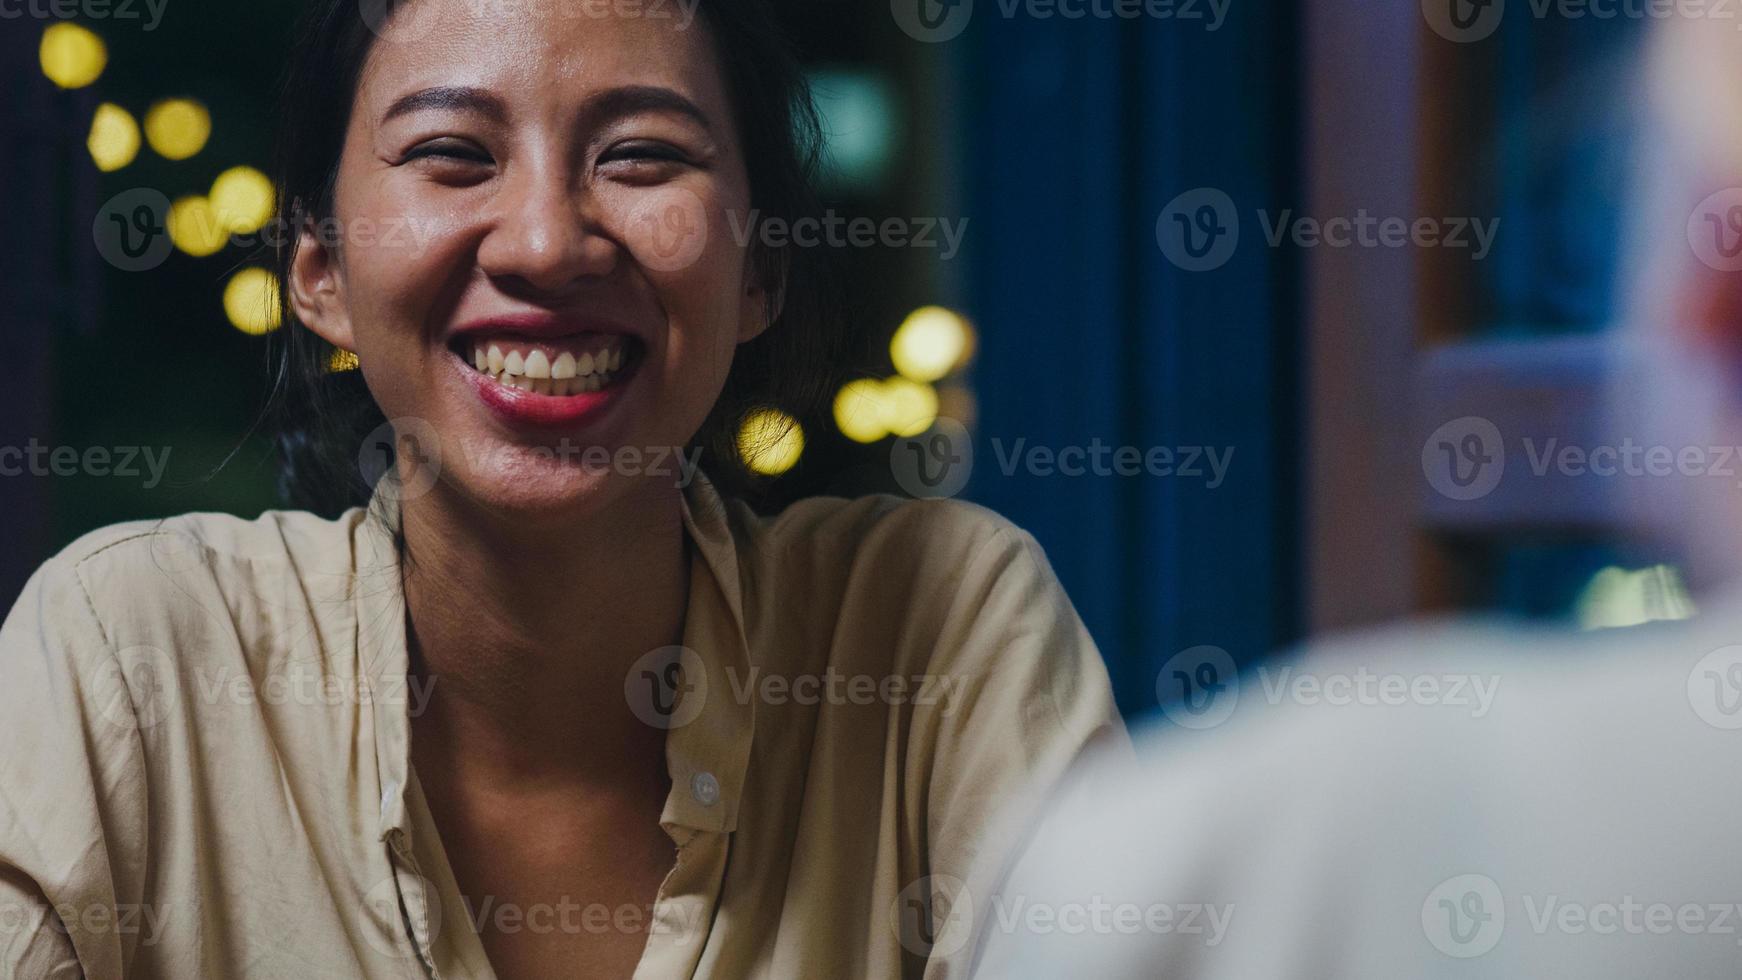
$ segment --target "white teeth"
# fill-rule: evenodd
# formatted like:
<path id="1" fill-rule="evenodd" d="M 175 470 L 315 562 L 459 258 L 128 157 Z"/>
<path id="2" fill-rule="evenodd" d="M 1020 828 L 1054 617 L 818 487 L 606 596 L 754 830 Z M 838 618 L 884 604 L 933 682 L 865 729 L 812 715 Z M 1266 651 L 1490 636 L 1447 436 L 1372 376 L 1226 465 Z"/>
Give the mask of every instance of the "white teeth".
<path id="1" fill-rule="evenodd" d="M 579 355 L 564 350 L 553 358 L 544 349 L 536 348 L 526 351 L 493 343 L 486 346 L 473 345 L 471 359 L 473 367 L 507 387 L 542 395 L 560 396 L 597 392 L 613 382 L 615 373 L 621 370 L 626 358 L 622 341 L 613 340 L 600 350 Z"/>

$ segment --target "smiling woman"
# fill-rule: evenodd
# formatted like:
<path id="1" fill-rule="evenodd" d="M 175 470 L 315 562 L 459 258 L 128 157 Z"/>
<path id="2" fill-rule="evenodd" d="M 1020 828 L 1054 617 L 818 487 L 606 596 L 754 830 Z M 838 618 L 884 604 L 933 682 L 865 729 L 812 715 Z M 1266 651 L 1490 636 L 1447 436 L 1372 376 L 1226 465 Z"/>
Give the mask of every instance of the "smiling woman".
<path id="1" fill-rule="evenodd" d="M 0 975 L 163 977 L 964 976 L 1017 819 L 1091 741 L 1123 738 L 1099 656 L 1033 539 L 989 512 L 962 503 L 815 499 L 765 519 L 743 504 L 733 440 L 743 419 L 803 408 L 827 388 L 833 337 L 816 250 L 730 233 L 752 215 L 791 224 L 811 214 L 818 127 L 801 76 L 760 0 L 705 0 L 693 21 L 650 18 L 644 8 L 429 0 L 391 5 L 321 0 L 309 12 L 286 82 L 277 198 L 294 235 L 276 257 L 283 344 L 275 411 L 292 509 L 245 521 L 205 514 L 106 529 L 80 540 L 37 572 L 0 636 Z"/>

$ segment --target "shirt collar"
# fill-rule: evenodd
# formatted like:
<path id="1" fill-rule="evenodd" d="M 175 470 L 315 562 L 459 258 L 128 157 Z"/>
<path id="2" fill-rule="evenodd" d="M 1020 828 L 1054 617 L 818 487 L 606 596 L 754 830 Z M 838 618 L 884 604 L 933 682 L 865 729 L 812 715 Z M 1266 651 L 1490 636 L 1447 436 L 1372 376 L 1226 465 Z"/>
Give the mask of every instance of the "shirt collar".
<path id="1" fill-rule="evenodd" d="M 744 626 L 742 585 L 732 509 L 700 472 L 683 493 L 683 522 L 693 551 L 683 644 L 685 662 L 699 664 L 700 678 L 686 679 L 685 710 L 674 717 L 666 738 L 666 759 L 672 787 L 660 820 L 666 827 L 728 833 L 735 829 L 751 749 L 755 718 L 754 702 L 734 696 L 750 668 L 749 647 Z M 410 769 L 410 704 L 405 697 L 387 697 L 388 692 L 405 692 L 409 662 L 406 612 L 397 539 L 400 516 L 394 476 L 390 470 L 378 486 L 367 507 L 350 512 L 355 580 L 354 598 L 358 670 L 371 686 L 375 751 L 381 793 L 378 832 L 383 841 L 394 831 L 407 832 L 406 790 Z"/>
<path id="2" fill-rule="evenodd" d="M 737 697 L 750 668 L 749 645 L 744 625 L 742 584 L 731 510 L 706 477 L 698 472 L 684 495 L 684 524 L 694 549 L 683 648 L 699 660 L 702 678 L 686 681 L 688 686 L 681 716 L 667 733 L 666 756 L 673 785 L 661 823 L 714 832 L 730 832 L 736 828 L 739 804 L 750 757 L 755 720 L 754 700 Z"/>

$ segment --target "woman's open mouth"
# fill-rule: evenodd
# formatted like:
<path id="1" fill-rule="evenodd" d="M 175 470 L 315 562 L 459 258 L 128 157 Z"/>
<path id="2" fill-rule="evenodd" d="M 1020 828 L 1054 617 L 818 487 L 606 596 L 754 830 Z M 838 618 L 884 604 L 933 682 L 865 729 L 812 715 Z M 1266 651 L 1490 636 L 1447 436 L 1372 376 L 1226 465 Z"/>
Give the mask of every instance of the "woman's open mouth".
<path id="1" fill-rule="evenodd" d="M 457 337 L 450 348 L 482 400 L 494 412 L 508 421 L 548 425 L 581 423 L 603 411 L 630 380 L 643 359 L 644 343 L 628 334 L 591 332 L 535 339 L 505 334 L 474 332 Z"/>

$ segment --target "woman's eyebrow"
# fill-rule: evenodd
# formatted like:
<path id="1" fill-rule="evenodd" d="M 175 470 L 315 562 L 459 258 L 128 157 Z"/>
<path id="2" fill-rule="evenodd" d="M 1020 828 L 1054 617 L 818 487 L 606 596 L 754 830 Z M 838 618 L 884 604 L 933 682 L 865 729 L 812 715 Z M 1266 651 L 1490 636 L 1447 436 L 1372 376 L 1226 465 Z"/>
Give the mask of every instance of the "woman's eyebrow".
<path id="1" fill-rule="evenodd" d="M 383 124 L 399 116 L 426 110 L 469 111 L 479 113 L 499 123 L 507 114 L 504 103 L 494 95 L 482 89 L 467 87 L 442 86 L 425 89 L 403 96 L 392 103 L 382 117 Z"/>
<path id="2" fill-rule="evenodd" d="M 583 120 L 592 125 L 644 112 L 672 112 L 689 117 L 712 135 L 713 126 L 706 112 L 692 100 L 671 89 L 660 86 L 622 86 L 603 91 L 589 98 L 583 111 Z"/>

